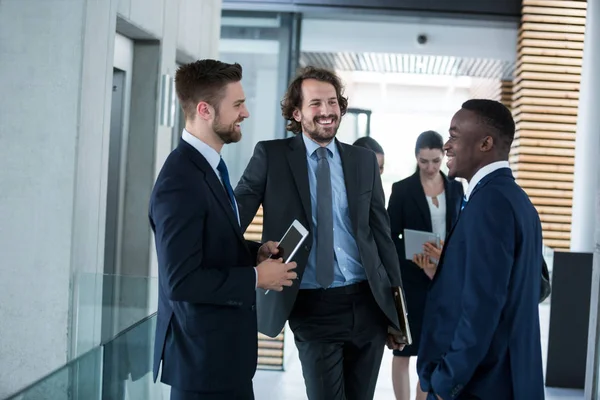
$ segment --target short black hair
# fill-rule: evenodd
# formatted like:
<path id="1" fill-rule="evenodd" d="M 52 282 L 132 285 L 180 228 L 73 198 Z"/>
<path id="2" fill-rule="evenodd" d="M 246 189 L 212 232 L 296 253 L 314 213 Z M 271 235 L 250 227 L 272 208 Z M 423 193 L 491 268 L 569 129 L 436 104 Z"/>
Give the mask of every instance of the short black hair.
<path id="1" fill-rule="evenodd" d="M 186 119 L 192 119 L 195 114 L 196 107 L 199 102 L 204 101 L 214 107 L 217 112 L 221 101 L 225 95 L 225 88 L 228 84 L 241 81 L 242 77 L 242 69 L 241 65 L 237 63 L 231 64 L 211 59 L 203 59 L 182 66 L 176 71 L 175 80 L 176 92 Z"/>
<path id="2" fill-rule="evenodd" d="M 502 150 L 509 152 L 515 135 L 515 123 L 510 110 L 504 105 L 498 101 L 487 99 L 471 99 L 462 104 L 462 108 L 474 112 L 479 118 L 479 122 L 489 128 L 491 135 L 495 137 L 502 145 Z"/>
<path id="3" fill-rule="evenodd" d="M 376 153 L 376 154 L 380 154 L 384 155 L 385 154 L 383 149 L 381 145 L 374 139 L 368 136 L 364 136 L 356 140 L 352 145 L 357 146 L 369 149 Z"/>
<path id="4" fill-rule="evenodd" d="M 436 131 L 430 130 L 423 132 L 418 136 L 415 147 L 415 157 L 421 149 L 438 149 L 443 151 L 444 142 L 442 136 Z"/>

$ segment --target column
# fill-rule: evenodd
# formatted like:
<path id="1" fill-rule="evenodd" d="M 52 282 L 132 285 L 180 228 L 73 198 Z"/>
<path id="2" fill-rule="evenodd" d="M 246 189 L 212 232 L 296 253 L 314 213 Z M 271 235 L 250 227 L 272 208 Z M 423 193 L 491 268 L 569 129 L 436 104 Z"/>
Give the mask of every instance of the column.
<path id="1" fill-rule="evenodd" d="M 597 121 L 599 117 L 593 102 L 600 101 L 600 63 L 600 52 L 598 39 L 600 32 L 600 4 L 596 1 L 589 1 L 587 10 L 584 53 L 583 60 L 581 99 L 579 110 L 575 179 L 572 249 L 575 251 L 594 252 L 593 272 L 591 286 L 591 296 L 586 373 L 585 398 L 595 400 L 600 398 L 600 242 L 600 178 L 598 160 L 600 156 L 600 126 Z"/>
<path id="2" fill-rule="evenodd" d="M 83 272 L 94 274 L 102 272 L 110 116 L 114 36 L 118 1 L 21 0 L 1 0 L 0 6 L 0 85 L 3 94 L 0 98 L 0 251 L 3 259 L 0 283 L 0 399 L 67 362 L 70 352 L 70 323 L 78 318 L 77 311 L 70 306 L 76 303 L 77 293 L 72 292 L 74 277 Z"/>
<path id="3" fill-rule="evenodd" d="M 596 35 L 600 34 L 600 14 L 600 9 L 595 1 L 589 1 L 588 5 L 581 81 L 580 98 L 578 113 L 575 153 L 575 163 L 571 236 L 571 251 L 578 252 L 592 252 L 594 248 L 595 206 L 595 196 L 597 185 L 599 166 L 598 147 L 600 143 L 600 130 L 598 108 L 600 101 L 600 43 Z M 595 22 L 591 18 L 596 18 Z"/>
<path id="4" fill-rule="evenodd" d="M 586 1 L 540 0 L 523 0 L 522 22 L 519 34 L 517 67 L 514 80 L 513 109 L 517 130 L 510 159 L 517 182 L 523 187 L 538 210 L 542 222 L 544 245 L 559 250 L 569 250 L 571 234 L 571 212 L 573 193 L 573 182 L 577 120 L 586 7 Z"/>

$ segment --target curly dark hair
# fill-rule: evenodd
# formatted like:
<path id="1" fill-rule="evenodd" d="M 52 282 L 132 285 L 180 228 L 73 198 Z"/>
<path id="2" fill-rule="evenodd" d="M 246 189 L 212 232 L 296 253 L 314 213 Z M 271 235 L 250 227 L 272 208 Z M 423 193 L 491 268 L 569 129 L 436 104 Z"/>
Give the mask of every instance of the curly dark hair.
<path id="1" fill-rule="evenodd" d="M 343 94 L 344 89 L 340 78 L 332 71 L 322 68 L 308 66 L 303 68 L 289 86 L 285 95 L 281 103 L 282 115 L 288 122 L 285 129 L 296 134 L 302 132 L 302 128 L 301 123 L 296 121 L 293 116 L 294 111 L 301 108 L 303 100 L 302 93 L 302 84 L 304 80 L 311 79 L 332 84 L 336 92 L 341 112 L 341 116 L 345 115 L 348 105 L 348 100 Z"/>
<path id="2" fill-rule="evenodd" d="M 182 66 L 177 70 L 175 78 L 176 92 L 180 103 L 184 112 L 186 119 L 193 119 L 196 111 L 196 107 L 199 102 L 203 101 L 211 105 L 218 113 L 218 107 L 225 94 L 225 88 L 227 84 L 241 81 L 242 77 L 242 68 L 238 63 L 232 64 L 225 63 L 217 60 L 205 59 L 193 62 Z"/>

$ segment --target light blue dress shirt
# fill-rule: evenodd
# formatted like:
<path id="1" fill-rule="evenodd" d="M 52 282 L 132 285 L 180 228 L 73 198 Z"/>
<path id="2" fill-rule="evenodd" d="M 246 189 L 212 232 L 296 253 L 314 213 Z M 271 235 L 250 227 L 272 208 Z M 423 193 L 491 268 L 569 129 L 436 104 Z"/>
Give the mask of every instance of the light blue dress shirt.
<path id="1" fill-rule="evenodd" d="M 334 242 L 334 281 L 330 287 L 338 287 L 353 284 L 367 279 L 365 271 L 361 263 L 359 251 L 353 233 L 349 214 L 347 196 L 341 158 L 334 140 L 327 145 L 331 175 L 333 210 Z M 317 180 L 316 176 L 317 164 L 316 151 L 320 146 L 301 133 L 303 138 L 307 152 L 307 161 L 311 202 L 313 242 L 307 265 L 299 289 L 315 289 L 320 287 L 316 280 L 316 254 L 316 249 L 318 245 L 317 230 Z"/>

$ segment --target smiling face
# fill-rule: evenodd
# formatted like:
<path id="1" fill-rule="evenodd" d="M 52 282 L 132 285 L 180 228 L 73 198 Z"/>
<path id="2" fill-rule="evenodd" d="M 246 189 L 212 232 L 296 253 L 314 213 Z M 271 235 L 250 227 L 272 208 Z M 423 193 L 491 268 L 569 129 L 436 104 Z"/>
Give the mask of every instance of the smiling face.
<path id="1" fill-rule="evenodd" d="M 324 145 L 330 142 L 335 136 L 339 127 L 341 118 L 341 112 L 335 88 L 332 84 L 312 79 L 307 79 L 302 82 L 302 103 L 301 108 L 297 108 L 294 112 L 293 116 L 295 120 L 301 124 L 303 133 L 316 142 Z"/>
<path id="2" fill-rule="evenodd" d="M 225 95 L 217 108 L 215 108 L 215 115 L 212 124 L 212 128 L 216 136 L 225 144 L 234 143 L 240 141 L 242 134 L 240 124 L 244 119 L 250 116 L 245 104 L 245 97 L 241 82 L 234 82 L 228 84 L 225 89 Z"/>
<path id="3" fill-rule="evenodd" d="M 448 159 L 447 164 L 449 171 L 449 176 L 464 178 L 470 181 L 474 174 L 480 169 L 481 165 L 485 165 L 485 161 L 491 148 L 490 137 L 485 135 L 477 121 L 477 114 L 470 110 L 460 109 L 454 116 L 452 120 L 449 132 L 450 136 L 444 147 Z"/>

